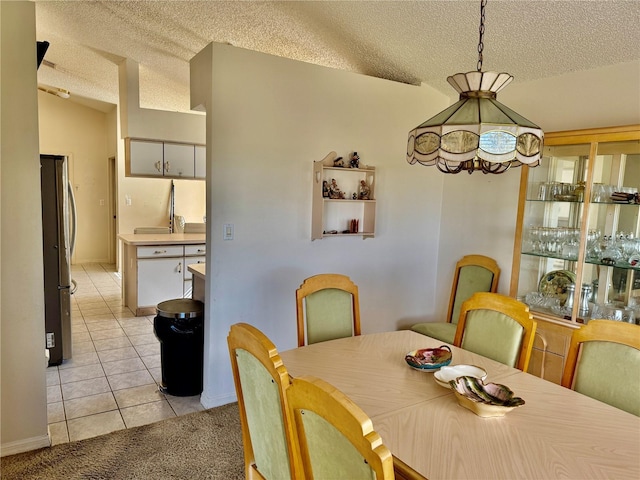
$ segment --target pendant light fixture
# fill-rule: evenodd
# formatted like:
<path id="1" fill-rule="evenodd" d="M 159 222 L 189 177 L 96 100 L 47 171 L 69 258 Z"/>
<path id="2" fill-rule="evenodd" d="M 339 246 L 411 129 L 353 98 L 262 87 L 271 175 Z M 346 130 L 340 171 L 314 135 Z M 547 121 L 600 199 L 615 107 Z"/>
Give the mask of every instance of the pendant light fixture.
<path id="1" fill-rule="evenodd" d="M 511 168 L 526 164 L 533 168 L 539 164 L 543 143 L 543 131 L 535 124 L 497 101 L 497 93 L 514 79 L 509 73 L 482 72 L 485 11 L 487 0 L 481 0 L 481 17 L 479 35 L 477 71 L 456 74 L 446 79 L 461 96 L 457 102 L 409 132 L 407 151 L 407 161 L 411 164 L 419 163 L 428 166 L 435 166 L 444 173 L 458 173 L 462 171 L 500 174 Z"/>

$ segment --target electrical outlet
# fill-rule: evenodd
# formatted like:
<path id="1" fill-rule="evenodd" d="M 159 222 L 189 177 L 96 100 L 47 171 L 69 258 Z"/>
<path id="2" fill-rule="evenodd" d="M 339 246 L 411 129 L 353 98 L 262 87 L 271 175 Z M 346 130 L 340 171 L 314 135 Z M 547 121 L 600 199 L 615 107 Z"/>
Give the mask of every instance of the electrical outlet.
<path id="1" fill-rule="evenodd" d="M 54 332 L 51 333 L 46 333 L 46 348 L 54 348 L 55 346 Z"/>
<path id="2" fill-rule="evenodd" d="M 234 238 L 234 225 L 232 224 L 224 224 L 223 227 L 223 240 L 233 240 Z"/>

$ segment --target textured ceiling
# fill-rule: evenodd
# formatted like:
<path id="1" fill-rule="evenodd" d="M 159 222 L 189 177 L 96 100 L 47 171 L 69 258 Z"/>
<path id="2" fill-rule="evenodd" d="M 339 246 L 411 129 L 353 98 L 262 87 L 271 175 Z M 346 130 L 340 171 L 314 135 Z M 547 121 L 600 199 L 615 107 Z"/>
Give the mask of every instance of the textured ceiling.
<path id="1" fill-rule="evenodd" d="M 480 0 L 423 0 L 419 1 L 298 1 L 276 2 L 229 1 L 35 1 L 37 38 L 51 43 L 45 59 L 55 65 L 42 65 L 38 72 L 39 84 L 69 89 L 72 95 L 114 104 L 118 101 L 118 63 L 126 57 L 140 64 L 140 94 L 142 107 L 182 111 L 189 110 L 189 60 L 210 42 L 224 42 L 239 47 L 326 66 L 413 84 L 426 83 L 449 95 L 454 93 L 446 82 L 447 75 L 476 70 Z M 489 0 L 487 4 L 483 70 L 508 71 L 520 82 L 640 59 L 640 0 L 622 1 Z"/>

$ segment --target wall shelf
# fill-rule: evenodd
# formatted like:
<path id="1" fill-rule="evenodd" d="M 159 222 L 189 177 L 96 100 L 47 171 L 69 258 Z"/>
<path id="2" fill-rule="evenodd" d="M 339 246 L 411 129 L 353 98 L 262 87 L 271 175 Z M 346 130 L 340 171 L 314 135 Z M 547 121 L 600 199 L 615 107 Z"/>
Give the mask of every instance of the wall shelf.
<path id="1" fill-rule="evenodd" d="M 312 198 L 312 240 L 333 237 L 354 237 L 371 238 L 375 236 L 375 215 L 376 211 L 375 188 L 375 167 L 369 166 L 362 166 L 358 168 L 340 167 L 334 166 L 334 162 L 338 157 L 336 152 L 330 152 L 325 158 L 314 163 Z M 325 181 L 329 183 L 334 179 L 346 198 L 342 199 L 328 198 L 323 195 L 323 185 Z M 365 200 L 353 197 L 358 197 L 360 184 L 363 179 L 369 187 L 369 199 Z M 358 232 L 349 232 L 351 220 L 358 220 Z"/>

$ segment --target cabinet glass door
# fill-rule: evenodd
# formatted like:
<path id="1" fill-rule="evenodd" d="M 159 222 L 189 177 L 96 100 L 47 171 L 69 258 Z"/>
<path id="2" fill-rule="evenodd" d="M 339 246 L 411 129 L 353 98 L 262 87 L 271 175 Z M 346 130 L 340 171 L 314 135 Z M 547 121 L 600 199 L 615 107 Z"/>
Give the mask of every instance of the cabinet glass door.
<path id="1" fill-rule="evenodd" d="M 546 147 L 542 165 L 529 171 L 523 218 L 520 275 L 518 286 L 518 296 L 530 305 L 531 309 L 555 315 L 570 315 L 576 293 L 570 290 L 575 289 L 578 261 L 581 244 L 581 221 L 584 210 L 585 180 L 589 158 L 590 144 Z"/>
<path id="2" fill-rule="evenodd" d="M 583 281 L 586 288 L 590 286 L 591 297 L 589 318 L 606 318 L 625 321 L 633 323 L 640 320 L 640 227 L 639 223 L 640 201 L 638 194 L 640 183 L 640 145 L 636 142 L 599 143 L 593 169 L 593 183 L 591 191 L 591 202 L 588 218 L 588 228 Z"/>
<path id="3" fill-rule="evenodd" d="M 609 129 L 597 131 L 550 134 L 552 139 L 545 148 L 542 164 L 536 168 L 523 170 L 519 210 L 519 221 L 511 293 L 527 304 L 541 318 L 563 319 L 583 324 L 595 317 L 640 323 L 640 171 L 640 131 L 633 127 L 619 132 Z"/>

